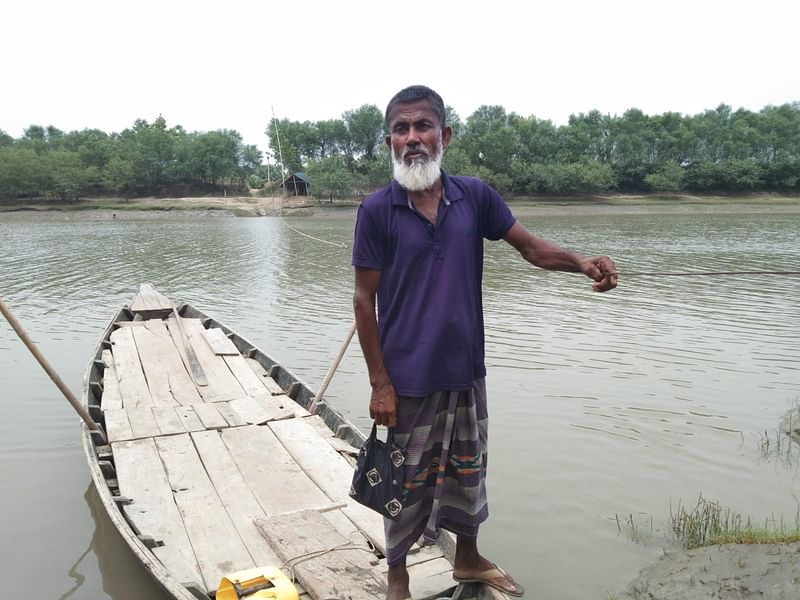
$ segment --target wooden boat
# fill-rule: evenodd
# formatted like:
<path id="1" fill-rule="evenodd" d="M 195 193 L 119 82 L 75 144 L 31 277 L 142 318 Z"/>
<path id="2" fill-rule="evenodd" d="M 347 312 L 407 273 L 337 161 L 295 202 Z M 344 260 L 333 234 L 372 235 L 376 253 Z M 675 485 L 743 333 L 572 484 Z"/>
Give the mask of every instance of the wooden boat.
<path id="1" fill-rule="evenodd" d="M 190 600 L 227 597 L 219 584 L 245 571 L 243 579 L 253 579 L 253 569 L 277 568 L 294 579 L 301 600 L 325 598 L 369 599 L 384 598 L 386 568 L 382 517 L 352 500 L 348 495 L 355 455 L 365 437 L 337 411 L 322 400 L 309 412 L 315 394 L 294 374 L 238 334 L 186 303 L 179 307 L 144 283 L 130 306 L 122 307 L 105 331 L 86 370 L 82 399 L 95 420 L 103 426 L 107 439 L 83 425 L 83 446 L 94 482 L 107 514 L 138 559 L 172 598 Z M 437 546 L 415 547 L 408 560 L 413 598 L 501 598 L 464 585 L 456 591 L 452 576 L 453 539 L 448 535 Z"/>

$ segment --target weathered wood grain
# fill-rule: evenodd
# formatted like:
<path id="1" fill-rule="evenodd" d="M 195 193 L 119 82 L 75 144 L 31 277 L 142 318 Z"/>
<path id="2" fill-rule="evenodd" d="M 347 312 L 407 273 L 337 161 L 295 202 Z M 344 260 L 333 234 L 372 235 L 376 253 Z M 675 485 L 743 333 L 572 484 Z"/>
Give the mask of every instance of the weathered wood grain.
<path id="1" fill-rule="evenodd" d="M 101 399 L 101 407 L 103 410 L 110 409 L 122 409 L 122 399 L 119 388 L 119 383 L 116 372 L 113 356 L 110 350 L 104 349 L 101 355 L 104 366 L 103 377 L 103 391 Z"/>
<path id="2" fill-rule="evenodd" d="M 120 494 L 131 499 L 131 503 L 122 508 L 139 533 L 162 542 L 166 548 L 160 557 L 166 568 L 198 582 L 203 580 L 193 552 L 160 457 L 153 438 L 112 443 Z"/>
<path id="3" fill-rule="evenodd" d="M 328 498 L 303 472 L 284 448 L 269 428 L 252 425 L 222 430 L 221 436 L 244 478 L 267 516 L 300 510 L 325 508 L 331 504 Z"/>
<path id="4" fill-rule="evenodd" d="M 188 433 L 156 438 L 155 442 L 170 484 L 174 492 L 174 499 L 179 511 L 205 583 L 208 589 L 215 589 L 223 576 L 255 565 L 206 472 Z"/>
<path id="5" fill-rule="evenodd" d="M 353 474 L 353 467 L 317 433 L 316 429 L 304 419 L 292 419 L 281 421 L 270 422 L 268 426 L 300 467 L 325 493 L 333 501 L 347 503 L 342 511 L 370 540 L 378 548 L 385 553 L 385 537 L 382 517 L 377 513 L 356 502 L 349 495 Z"/>
<path id="6" fill-rule="evenodd" d="M 239 352 L 233 343 L 224 333 L 221 329 L 214 327 L 204 330 L 203 334 L 206 341 L 217 356 L 218 355 L 235 355 L 240 356 Z"/>
<path id="7" fill-rule="evenodd" d="M 274 395 L 285 394 L 286 392 L 268 373 L 261 363 L 252 358 L 246 358 L 245 360 L 247 364 L 262 381 L 263 385 Z"/>
<path id="8" fill-rule="evenodd" d="M 203 402 L 194 382 L 184 363 L 172 337 L 164 321 L 160 319 L 150 319 L 146 321 L 146 331 L 153 335 L 145 337 L 144 333 L 135 332 L 134 334 L 149 384 L 152 390 L 156 377 L 160 387 L 164 390 L 164 394 L 169 393 L 177 404 L 188 405 Z M 152 353 L 149 344 L 139 343 L 140 338 L 152 343 Z M 142 354 L 142 348 L 147 348 L 148 361 Z"/>
<path id="9" fill-rule="evenodd" d="M 194 406 L 179 406 L 174 409 L 184 428 L 187 432 L 200 431 L 205 430 L 205 426 L 198 416 L 193 407 Z"/>
<path id="10" fill-rule="evenodd" d="M 376 575 L 371 564 L 371 554 L 361 549 L 343 549 L 353 543 L 337 532 L 317 511 L 303 511 L 297 513 L 275 516 L 257 520 L 258 527 L 282 559 L 292 565 L 295 558 L 307 556 L 311 553 L 328 550 L 318 556 L 297 563 L 293 569 L 301 584 L 313 598 L 341 597 L 350 600 L 374 600 L 385 596 L 386 590 L 384 581 Z"/>
<path id="11" fill-rule="evenodd" d="M 105 427 L 109 443 L 110 442 L 133 439 L 133 434 L 129 422 L 127 413 L 124 409 L 120 408 L 118 409 L 109 409 L 104 411 Z"/>
<path id="12" fill-rule="evenodd" d="M 282 402 L 275 400 L 275 397 L 269 396 L 262 396 L 257 398 L 247 397 L 231 401 L 229 404 L 233 411 L 244 421 L 249 424 L 259 425 L 274 420 L 288 419 L 294 417 L 294 412 L 292 409 L 295 403 L 286 397 L 289 402 Z"/>
<path id="13" fill-rule="evenodd" d="M 176 412 L 174 407 L 166 406 L 168 407 L 153 407 L 152 412 L 162 435 L 169 435 L 179 433 L 184 433 L 186 430 L 182 422 Z"/>
<path id="14" fill-rule="evenodd" d="M 125 409 L 129 421 L 132 434 L 132 438 L 141 438 L 158 436 L 161 432 L 152 412 L 152 407 L 146 406 L 141 406 L 135 408 Z"/>
<path id="15" fill-rule="evenodd" d="M 219 412 L 216 407 L 216 403 L 202 403 L 193 405 L 192 407 L 205 428 L 206 429 L 218 429 L 225 428 L 228 426 L 227 422 Z"/>
<path id="16" fill-rule="evenodd" d="M 132 328 L 121 328 L 113 331 L 110 337 L 112 344 L 112 352 L 121 395 L 124 408 L 133 408 L 139 406 L 153 406 L 153 401 L 145 377 L 134 339 Z"/>
<path id="17" fill-rule="evenodd" d="M 212 404 L 217 408 L 219 413 L 227 422 L 228 426 L 233 427 L 240 426 L 248 423 L 237 414 L 230 405 L 230 402 L 216 402 Z"/>
<path id="18" fill-rule="evenodd" d="M 255 519 L 264 518 L 266 514 L 258 502 L 217 431 L 192 432 L 191 436 L 208 476 L 214 485 L 235 527 L 245 544 L 255 564 L 259 566 L 280 564 L 277 555 L 255 526 Z"/>
<path id="19" fill-rule="evenodd" d="M 138 292 L 131 303 L 131 310 L 134 312 L 146 313 L 171 310 L 171 303 L 169 299 L 155 290 L 153 286 L 146 283 L 140 284 Z"/>
<path id="20" fill-rule="evenodd" d="M 191 345 L 208 381 L 208 386 L 199 386 L 198 390 L 206 402 L 213 402 L 231 400 L 243 397 L 247 395 L 227 366 L 222 356 L 217 356 L 206 342 L 204 336 L 204 329 L 199 319 L 187 318 L 182 318 L 181 322 L 187 339 L 187 343 Z M 173 316 L 167 322 L 168 328 L 180 352 L 185 364 L 188 364 L 188 358 L 178 328 L 175 324 Z"/>

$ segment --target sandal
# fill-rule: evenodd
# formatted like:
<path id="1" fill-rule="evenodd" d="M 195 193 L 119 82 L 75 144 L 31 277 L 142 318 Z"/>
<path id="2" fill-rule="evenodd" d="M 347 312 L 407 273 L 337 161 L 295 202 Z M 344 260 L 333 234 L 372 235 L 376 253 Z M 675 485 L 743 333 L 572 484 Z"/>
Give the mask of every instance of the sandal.
<path id="1" fill-rule="evenodd" d="M 519 584 L 514 581 L 512 577 L 499 567 L 494 564 L 492 568 L 473 573 L 453 571 L 453 579 L 460 583 L 473 583 L 482 584 L 514 597 L 520 597 L 524 595 L 524 588 Z"/>

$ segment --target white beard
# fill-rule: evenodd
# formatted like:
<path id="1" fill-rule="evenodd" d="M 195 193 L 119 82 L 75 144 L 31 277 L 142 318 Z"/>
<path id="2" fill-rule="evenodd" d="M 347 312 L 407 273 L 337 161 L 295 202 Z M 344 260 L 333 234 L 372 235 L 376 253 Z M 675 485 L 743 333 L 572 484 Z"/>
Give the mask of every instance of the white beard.
<path id="1" fill-rule="evenodd" d="M 406 164 L 404 157 L 408 150 L 404 151 L 403 156 L 399 157 L 393 154 L 393 174 L 396 181 L 405 189 L 411 191 L 421 191 L 431 189 L 439 177 L 443 155 L 441 137 L 441 133 L 435 154 L 420 158 L 414 159 L 410 165 Z"/>

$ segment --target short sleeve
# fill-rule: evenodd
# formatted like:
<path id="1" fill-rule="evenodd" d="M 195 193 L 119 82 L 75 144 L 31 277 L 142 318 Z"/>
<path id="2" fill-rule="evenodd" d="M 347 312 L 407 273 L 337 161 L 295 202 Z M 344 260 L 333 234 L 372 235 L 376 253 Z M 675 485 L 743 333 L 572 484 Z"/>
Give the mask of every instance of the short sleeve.
<path id="1" fill-rule="evenodd" d="M 386 248 L 385 240 L 387 236 L 377 225 L 373 216 L 363 204 L 358 209 L 356 220 L 352 256 L 352 265 L 356 267 L 362 267 L 377 270 L 383 270 L 385 264 Z"/>
<path id="2" fill-rule="evenodd" d="M 484 190 L 482 208 L 482 219 L 483 233 L 484 237 L 490 240 L 498 240 L 503 238 L 508 232 L 514 224 L 516 220 L 508 206 L 499 193 L 490 186 L 484 183 Z"/>

